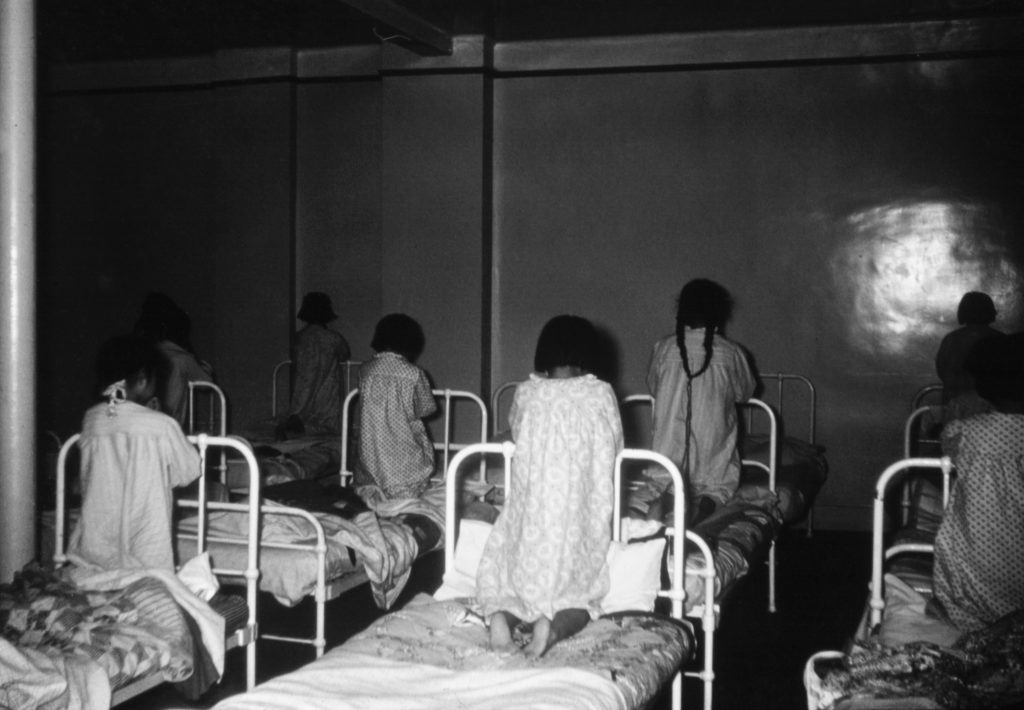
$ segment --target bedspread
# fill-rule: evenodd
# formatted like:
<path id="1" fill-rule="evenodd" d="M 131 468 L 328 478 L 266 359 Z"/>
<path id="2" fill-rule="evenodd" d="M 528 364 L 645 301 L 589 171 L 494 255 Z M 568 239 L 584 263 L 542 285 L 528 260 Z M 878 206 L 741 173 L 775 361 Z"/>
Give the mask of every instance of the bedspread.
<path id="1" fill-rule="evenodd" d="M 360 513 L 349 519 L 326 513 L 312 513 L 323 527 L 327 545 L 326 576 L 328 581 L 344 574 L 364 572 L 369 580 L 377 605 L 384 609 L 390 608 L 406 584 L 414 561 L 421 552 L 412 527 L 402 522 L 402 515 L 416 514 L 427 518 L 443 530 L 444 518 L 443 487 L 433 487 L 420 499 L 391 502 L 377 510 Z M 317 563 L 313 550 L 276 549 L 264 546 L 260 553 L 260 589 L 274 595 L 283 605 L 294 606 L 316 589 Z M 244 568 L 247 513 L 217 512 L 209 515 L 208 535 L 228 537 L 238 541 L 232 543 L 210 542 L 208 547 L 214 567 Z M 317 540 L 313 526 L 303 518 L 290 515 L 269 513 L 262 516 L 261 543 L 300 543 L 312 547 Z M 187 559 L 195 555 L 195 541 L 178 537 L 177 544 L 179 559 Z M 179 531 L 195 534 L 196 517 L 180 521 Z M 349 557 L 350 550 L 355 554 L 355 564 Z"/>
<path id="2" fill-rule="evenodd" d="M 0 706 L 31 707 L 36 700 L 45 708 L 45 699 L 55 691 L 54 679 L 63 674 L 68 685 L 61 694 L 72 703 L 74 698 L 100 699 L 102 678 L 109 680 L 107 691 L 154 672 L 161 672 L 166 681 L 180 681 L 192 675 L 193 644 L 181 611 L 163 583 L 153 577 L 141 577 L 120 589 L 105 591 L 85 590 L 39 565 L 30 565 L 17 574 L 13 582 L 0 588 L 0 623 L 4 640 L 2 666 L 4 673 L 16 673 L 0 682 Z M 82 707 L 93 707 L 92 701 L 84 701 Z M 25 669 L 35 669 L 27 676 Z"/>
<path id="3" fill-rule="evenodd" d="M 747 574 L 753 561 L 763 560 L 782 523 L 781 513 L 768 497 L 754 497 L 749 500 L 735 499 L 719 509 L 695 527 L 694 531 L 706 541 L 712 550 L 716 573 L 715 588 L 716 598 L 720 599 L 730 589 L 733 584 Z M 703 580 L 695 574 L 688 573 L 686 580 L 687 599 L 686 604 L 687 611 L 705 602 Z M 703 568 L 703 556 L 687 552 L 686 567 L 689 573 Z"/>
<path id="4" fill-rule="evenodd" d="M 1024 702 L 1024 609 L 1004 617 L 986 629 L 965 634 L 949 647 L 925 641 L 888 646 L 875 642 L 857 644 L 850 654 L 819 654 L 810 660 L 804 677 L 809 691 L 809 703 L 814 709 L 880 707 L 880 703 L 893 707 L 929 707 L 968 709 L 999 708 L 1019 708 Z"/>
<path id="5" fill-rule="evenodd" d="M 439 602 L 420 594 L 401 610 L 389 614 L 309 666 L 266 683 L 250 693 L 232 698 L 217 706 L 221 710 L 252 708 L 333 708 L 455 708 L 638 708 L 651 699 L 692 653 L 694 644 L 687 624 L 652 615 L 627 616 L 595 620 L 576 636 L 555 645 L 542 659 L 531 659 L 520 653 L 496 653 L 488 649 L 488 632 L 471 606 L 454 601 Z"/>

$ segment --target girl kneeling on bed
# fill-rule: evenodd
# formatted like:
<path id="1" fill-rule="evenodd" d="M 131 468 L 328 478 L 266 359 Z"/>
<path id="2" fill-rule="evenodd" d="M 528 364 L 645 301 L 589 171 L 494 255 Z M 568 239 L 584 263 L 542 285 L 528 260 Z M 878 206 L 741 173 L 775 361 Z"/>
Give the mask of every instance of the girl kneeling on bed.
<path id="1" fill-rule="evenodd" d="M 563 314 L 547 322 L 540 335 L 535 356 L 535 373 L 518 386 L 509 416 L 516 449 L 512 461 L 511 491 L 485 547 L 477 574 L 477 596 L 490 627 L 490 640 L 493 650 L 515 650 L 511 632 L 521 621 L 533 624 L 533 638 L 524 651 L 531 656 L 542 656 L 552 645 L 579 632 L 599 610 L 599 602 L 610 588 L 606 559 L 611 537 L 614 460 L 622 445 L 622 429 L 618 405 L 610 385 L 590 374 L 598 338 L 593 326 L 583 318 Z"/>
<path id="2" fill-rule="evenodd" d="M 79 446 L 81 454 L 82 514 L 69 542 L 69 558 L 79 566 L 118 569 L 158 568 L 171 571 L 175 570 L 172 537 L 173 487 L 187 485 L 200 476 L 199 456 L 174 418 L 161 412 L 157 393 L 167 366 L 156 347 L 142 338 L 129 336 L 110 339 L 101 349 L 96 367 L 102 401 L 85 412 Z"/>

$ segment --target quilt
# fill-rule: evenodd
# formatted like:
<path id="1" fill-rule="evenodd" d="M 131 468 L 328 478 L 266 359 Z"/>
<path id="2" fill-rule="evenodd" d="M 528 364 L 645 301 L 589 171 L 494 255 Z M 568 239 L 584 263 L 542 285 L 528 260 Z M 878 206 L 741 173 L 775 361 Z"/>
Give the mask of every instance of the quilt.
<path id="1" fill-rule="evenodd" d="M 107 681 L 106 693 L 135 679 L 157 672 L 166 680 L 176 682 L 188 678 L 193 670 L 193 644 L 183 613 L 162 581 L 145 575 L 117 590 L 86 590 L 46 568 L 33 563 L 17 574 L 11 583 L 0 587 L 0 707 L 46 707 L 54 695 L 66 698 L 62 702 L 92 707 L 84 698 L 103 699 L 102 679 Z"/>

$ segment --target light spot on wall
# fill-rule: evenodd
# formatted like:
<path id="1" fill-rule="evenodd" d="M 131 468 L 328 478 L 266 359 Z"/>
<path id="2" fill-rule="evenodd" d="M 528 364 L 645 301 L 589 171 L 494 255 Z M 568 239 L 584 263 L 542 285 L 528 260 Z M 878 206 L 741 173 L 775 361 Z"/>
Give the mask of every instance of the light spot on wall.
<path id="1" fill-rule="evenodd" d="M 999 212 L 984 204 L 958 201 L 917 201 L 880 205 L 850 214 L 843 225 L 845 236 L 831 263 L 831 278 L 837 290 L 850 346 L 861 351 L 883 357 L 902 357 L 912 353 L 930 352 L 941 335 L 956 327 L 956 308 L 964 292 L 975 290 L 991 294 L 1004 322 L 1013 323 L 1020 321 L 1022 271 L 1011 250 Z"/>

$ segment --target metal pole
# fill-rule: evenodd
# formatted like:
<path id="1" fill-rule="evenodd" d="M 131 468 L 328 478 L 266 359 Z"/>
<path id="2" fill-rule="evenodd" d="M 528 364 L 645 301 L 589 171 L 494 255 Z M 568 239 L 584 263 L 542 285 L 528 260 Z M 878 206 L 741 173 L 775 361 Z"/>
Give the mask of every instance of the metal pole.
<path id="1" fill-rule="evenodd" d="M 35 234 L 35 71 L 36 51 L 34 0 L 3 0 L 0 4 L 0 261 L 0 449 L 0 583 L 11 580 L 14 573 L 35 556 L 36 472 L 36 417 L 35 394 L 36 371 L 35 294 L 36 271 Z"/>

